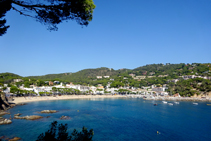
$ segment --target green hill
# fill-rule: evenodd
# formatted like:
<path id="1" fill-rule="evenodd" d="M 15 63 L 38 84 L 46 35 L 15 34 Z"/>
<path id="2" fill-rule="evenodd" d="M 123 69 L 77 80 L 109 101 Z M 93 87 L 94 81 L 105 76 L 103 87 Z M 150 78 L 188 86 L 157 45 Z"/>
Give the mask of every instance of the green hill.
<path id="1" fill-rule="evenodd" d="M 15 79 L 22 78 L 22 77 L 16 74 L 5 72 L 7 73 L 0 73 L 0 83 L 11 83 L 13 79 Z"/>
<path id="2" fill-rule="evenodd" d="M 72 82 L 80 82 L 84 80 L 84 81 L 88 79 L 96 79 L 96 76 L 114 76 L 118 74 L 120 74 L 127 71 L 129 69 L 126 69 L 116 70 L 103 67 L 99 68 L 93 69 L 86 69 L 79 71 L 75 73 L 67 73 L 55 74 L 51 74 L 40 76 L 30 76 L 27 78 L 31 78 L 43 80 L 60 80 Z"/>
<path id="3" fill-rule="evenodd" d="M 45 81 L 54 81 L 56 80 L 64 82 L 71 82 L 79 84 L 91 84 L 89 85 L 105 84 L 110 80 L 105 78 L 99 79 L 97 79 L 96 76 L 110 76 L 110 78 L 115 78 L 115 80 L 123 81 L 118 79 L 120 77 L 128 77 L 129 79 L 129 74 L 133 73 L 137 76 L 141 75 L 150 76 L 154 76 L 154 78 L 149 78 L 144 81 L 140 82 L 141 84 L 142 82 L 146 85 L 148 85 L 157 80 L 157 76 L 162 75 L 168 75 L 168 77 L 162 79 L 163 83 L 165 83 L 167 79 L 171 79 L 178 78 L 178 76 L 185 75 L 192 75 L 196 74 L 201 75 L 206 75 L 210 76 L 211 75 L 209 71 L 211 66 L 211 64 L 210 63 L 202 64 L 198 63 L 186 64 L 182 63 L 178 64 L 171 64 L 167 63 L 169 64 L 152 64 L 139 67 L 132 70 L 128 69 L 122 69 L 116 70 L 104 67 L 93 69 L 86 69 L 79 71 L 75 73 L 69 73 L 51 74 L 40 76 L 34 76 L 22 77 L 18 75 L 11 73 L 1 73 L 0 76 L 0 83 L 5 83 L 13 81 L 11 80 L 17 78 L 21 78 L 25 80 L 30 79 L 34 81 L 38 80 Z M 131 84 L 133 83 L 135 82 L 131 82 Z M 204 73 L 207 72 L 208 70 L 208 73 Z M 150 81 L 153 80 L 152 82 Z M 159 83 L 161 82 L 156 82 Z"/>

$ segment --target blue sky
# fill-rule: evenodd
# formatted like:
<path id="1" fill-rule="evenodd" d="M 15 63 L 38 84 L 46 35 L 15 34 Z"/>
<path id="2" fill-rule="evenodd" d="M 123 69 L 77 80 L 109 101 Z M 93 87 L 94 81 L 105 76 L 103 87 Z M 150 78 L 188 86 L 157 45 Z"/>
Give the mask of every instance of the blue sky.
<path id="1" fill-rule="evenodd" d="M 94 0 L 96 7 L 94 11 L 93 19 L 88 26 L 83 28 L 74 21 L 65 22 L 58 25 L 59 31 L 48 31 L 46 26 L 28 17 L 21 16 L 17 13 L 11 10 L 6 14 L 7 23 L 10 27 L 5 35 L 0 37 L 0 43 L 1 59 L 0 72 L 9 72 L 18 74 L 22 76 L 41 75 L 56 73 L 72 72 L 76 72 L 83 69 L 91 68 L 106 67 L 116 69 L 126 68 L 131 69 L 148 64 L 167 63 L 211 63 L 211 2 L 210 0 L 119 0 Z"/>

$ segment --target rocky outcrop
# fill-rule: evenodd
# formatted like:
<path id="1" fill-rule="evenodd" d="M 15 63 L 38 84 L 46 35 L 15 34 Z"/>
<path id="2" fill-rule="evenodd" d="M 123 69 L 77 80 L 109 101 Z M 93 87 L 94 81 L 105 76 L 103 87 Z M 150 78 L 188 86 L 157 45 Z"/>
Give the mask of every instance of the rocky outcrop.
<path id="1" fill-rule="evenodd" d="M 20 116 L 22 114 L 18 113 L 16 114 L 13 115 L 15 116 Z"/>
<path id="2" fill-rule="evenodd" d="M 9 104 L 5 94 L 4 93 L 0 93 L 0 110 L 8 110 L 6 109 L 10 107 L 10 104 Z"/>
<path id="3" fill-rule="evenodd" d="M 20 103 L 15 105 L 22 105 L 20 106 L 25 105 L 26 105 L 26 103 Z"/>
<path id="4" fill-rule="evenodd" d="M 13 122 L 9 119 L 8 119 L 2 118 L 4 119 L 0 119 L 0 125 L 7 124 L 11 124 Z"/>
<path id="5" fill-rule="evenodd" d="M 54 110 L 44 110 L 39 113 L 56 113 L 58 111 Z"/>
<path id="6" fill-rule="evenodd" d="M 7 114 L 11 114 L 9 113 L 4 111 L 0 111 L 0 116 Z"/>
<path id="7" fill-rule="evenodd" d="M 9 140 L 10 141 L 17 141 L 22 139 L 18 137 L 17 137 L 15 137 Z"/>
<path id="8" fill-rule="evenodd" d="M 71 117 L 62 115 L 62 116 L 59 118 L 64 120 L 71 119 Z"/>
<path id="9" fill-rule="evenodd" d="M 24 116 L 22 117 L 18 116 L 14 116 L 14 119 L 20 119 L 33 120 L 40 119 L 44 117 L 37 115 L 32 115 L 30 116 Z"/>

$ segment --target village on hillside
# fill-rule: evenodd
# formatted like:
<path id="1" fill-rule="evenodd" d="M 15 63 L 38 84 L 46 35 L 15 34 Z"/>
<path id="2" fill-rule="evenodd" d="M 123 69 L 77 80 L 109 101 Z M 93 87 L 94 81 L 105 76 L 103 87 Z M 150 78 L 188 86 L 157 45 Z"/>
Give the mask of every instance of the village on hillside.
<path id="1" fill-rule="evenodd" d="M 24 80 L 22 79 L 13 79 L 11 83 L 9 84 L 4 84 L 0 87 L 0 91 L 6 94 L 6 96 L 39 96 L 62 95 L 74 95 L 72 94 L 79 95 L 105 95 L 124 94 L 128 95 L 132 94 L 153 97 L 166 97 L 170 96 L 177 97 L 181 97 L 180 93 L 172 93 L 172 90 L 169 90 L 170 84 L 176 84 L 181 81 L 186 81 L 190 79 L 195 80 L 206 80 L 210 81 L 211 80 L 211 76 L 191 75 L 183 75 L 176 79 L 170 79 L 165 82 L 167 83 L 162 85 L 160 84 L 153 84 L 149 86 L 143 86 L 139 87 L 131 86 L 126 84 L 113 87 L 111 83 L 115 81 L 115 79 L 110 77 L 111 76 L 96 76 L 96 79 L 101 79 L 105 78 L 111 80 L 104 86 L 101 84 L 97 84 L 97 86 L 94 86 L 75 84 L 71 82 L 67 83 L 65 83 L 58 81 L 44 81 L 45 85 L 41 86 L 37 86 L 36 84 L 27 86 L 26 88 L 23 84 L 16 86 L 21 83 L 19 82 L 24 82 Z M 166 77 L 169 75 L 164 75 L 152 76 L 156 73 L 154 72 L 150 72 L 148 77 L 146 74 L 147 72 L 144 72 L 145 75 L 140 76 L 136 76 L 136 74 L 132 73 L 128 74 L 133 79 L 137 81 L 140 81 L 147 78 L 151 78 L 155 77 L 162 78 Z M 195 91 L 194 95 L 195 94 L 199 95 L 205 98 L 210 95 L 205 95 L 205 93 L 199 93 Z M 122 77 L 123 81 L 124 80 L 130 79 L 127 77 Z M 199 83 L 198 81 L 197 85 L 201 85 L 200 81 Z M 209 88 L 208 90 L 204 92 L 209 92 L 210 90 Z M 207 71 L 206 73 L 210 72 L 211 71 Z M 210 88 L 210 84 L 209 87 Z"/>

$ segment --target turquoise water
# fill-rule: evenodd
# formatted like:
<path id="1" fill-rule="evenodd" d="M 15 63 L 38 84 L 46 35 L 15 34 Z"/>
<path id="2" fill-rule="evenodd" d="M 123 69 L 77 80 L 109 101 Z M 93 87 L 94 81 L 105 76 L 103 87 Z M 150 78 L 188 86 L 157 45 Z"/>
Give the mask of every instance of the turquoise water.
<path id="1" fill-rule="evenodd" d="M 192 102 L 180 102 L 180 104 L 171 106 L 163 103 L 160 101 L 148 101 L 140 99 L 84 99 L 82 100 L 69 100 L 47 101 L 33 102 L 23 106 L 17 106 L 9 110 L 12 115 L 18 113 L 22 113 L 21 116 L 34 115 L 50 116 L 51 117 L 33 121 L 16 119 L 12 119 L 13 123 L 9 125 L 0 125 L 0 136 L 5 135 L 3 136 L 12 137 L 17 136 L 27 141 L 36 140 L 39 134 L 47 130 L 52 121 L 56 120 L 60 123 L 68 123 L 68 131 L 71 132 L 74 128 L 80 130 L 84 126 L 90 129 L 94 129 L 94 140 L 167 140 L 200 140 L 202 141 L 211 140 L 211 106 L 207 106 L 205 102 L 198 102 L 200 105 L 193 105 Z M 48 114 L 39 114 L 38 111 L 45 110 L 58 110 L 58 113 Z M 58 119 L 63 115 L 72 117 L 68 120 L 62 120 Z M 153 106 L 153 103 L 158 103 L 158 106 Z M 156 134 L 158 130 L 161 134 Z M 9 115 L 5 115 L 4 117 L 9 117 Z"/>

